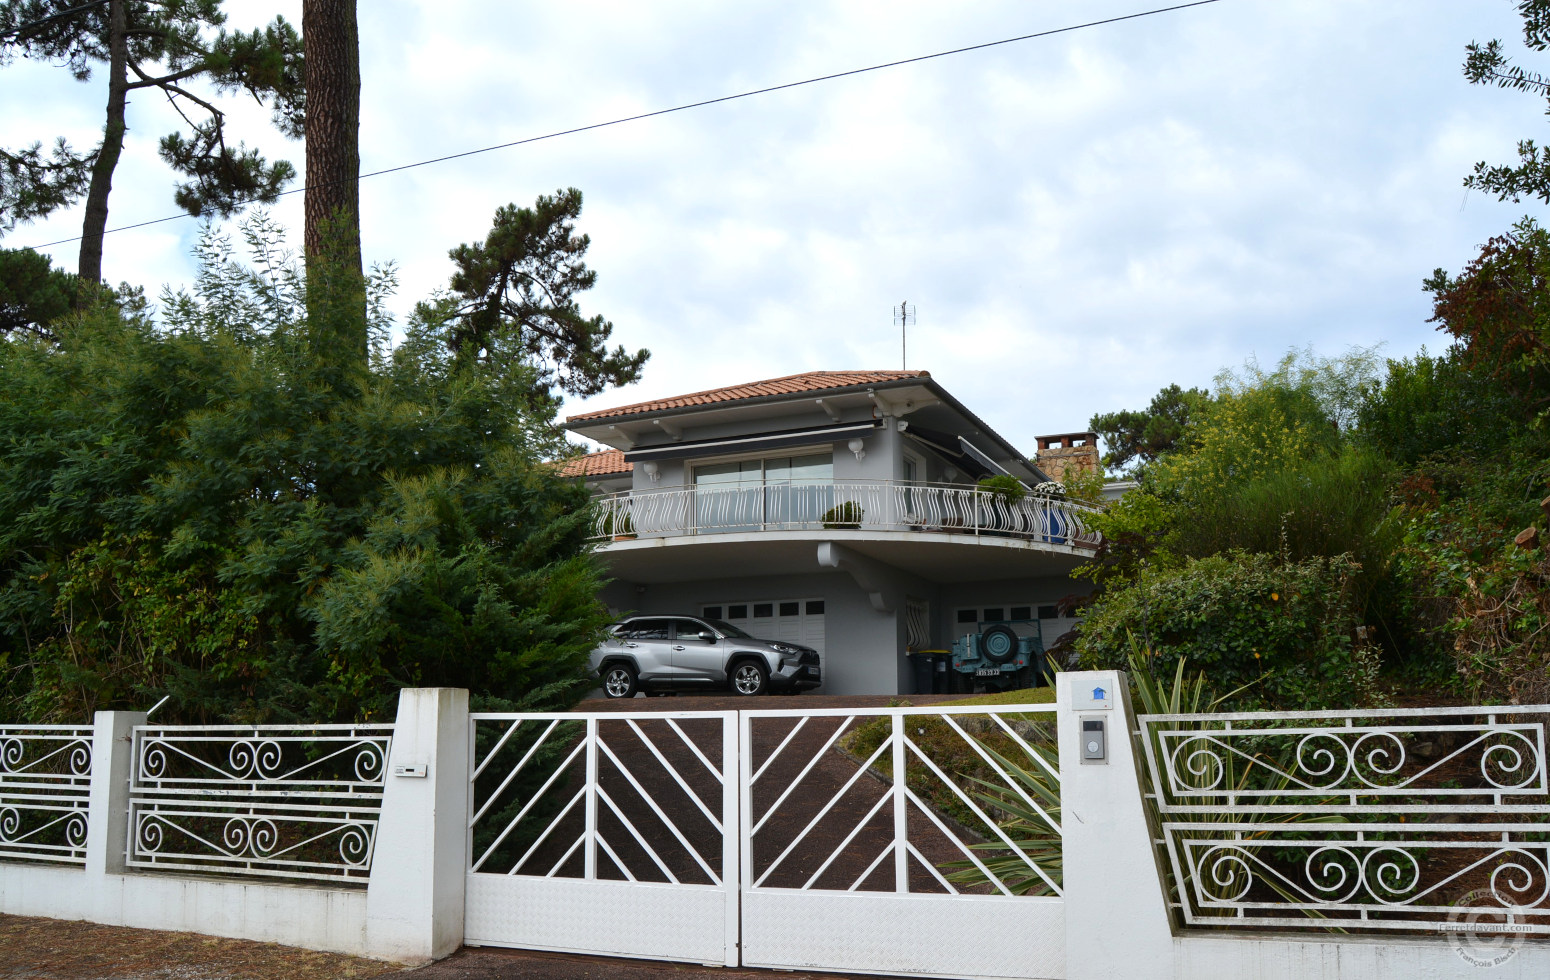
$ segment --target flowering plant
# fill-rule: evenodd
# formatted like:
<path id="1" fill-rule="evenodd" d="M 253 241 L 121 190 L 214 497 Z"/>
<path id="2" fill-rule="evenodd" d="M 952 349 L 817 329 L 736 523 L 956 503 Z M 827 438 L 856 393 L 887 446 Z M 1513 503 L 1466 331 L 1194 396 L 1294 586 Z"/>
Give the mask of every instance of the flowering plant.
<path id="1" fill-rule="evenodd" d="M 1068 493 L 1063 482 L 1056 481 L 1045 481 L 1036 485 L 1032 490 L 1035 495 L 1056 499 L 1064 499 Z"/>

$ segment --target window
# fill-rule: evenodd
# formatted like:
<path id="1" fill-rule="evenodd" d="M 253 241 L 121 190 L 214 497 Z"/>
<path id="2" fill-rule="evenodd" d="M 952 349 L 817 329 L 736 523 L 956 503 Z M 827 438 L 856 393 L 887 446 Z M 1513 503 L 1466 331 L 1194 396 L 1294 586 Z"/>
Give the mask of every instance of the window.
<path id="1" fill-rule="evenodd" d="M 825 605 L 823 600 L 811 600 L 806 602 L 805 607 L 805 611 L 808 616 L 822 616 L 825 611 Z"/>
<path id="2" fill-rule="evenodd" d="M 992 623 L 1005 621 L 1006 617 L 1003 608 L 999 607 L 985 609 L 982 616 L 982 621 Z"/>
<path id="3" fill-rule="evenodd" d="M 766 618 L 770 618 L 774 616 L 774 607 L 772 603 L 758 603 L 753 605 L 753 616 L 755 619 Z"/>
<path id="4" fill-rule="evenodd" d="M 632 640 L 640 640 L 669 639 L 669 619 L 641 619 L 628 622 L 620 629 L 618 635 L 622 638 Z"/>
<path id="5" fill-rule="evenodd" d="M 706 606 L 703 610 L 704 615 L 709 619 L 718 620 L 723 618 L 722 615 L 723 610 L 721 606 Z"/>
<path id="6" fill-rule="evenodd" d="M 781 617 L 800 615 L 801 605 L 799 602 L 782 602 L 779 609 Z"/>
<path id="7" fill-rule="evenodd" d="M 748 618 L 748 607 L 745 605 L 731 605 L 727 607 L 727 614 L 726 618 L 730 620 L 744 620 Z"/>
<path id="8" fill-rule="evenodd" d="M 700 632 L 707 630 L 705 625 L 693 620 L 679 619 L 673 621 L 676 639 L 696 638 Z"/>
<path id="9" fill-rule="evenodd" d="M 978 609 L 960 609 L 957 613 L 957 622 L 960 624 L 977 624 L 979 620 Z"/>
<path id="10" fill-rule="evenodd" d="M 833 506 L 833 456 L 831 452 L 697 465 L 692 471 L 695 490 L 696 525 L 700 531 L 721 532 L 759 529 L 767 525 L 818 524 L 825 510 Z"/>
<path id="11" fill-rule="evenodd" d="M 1011 608 L 1010 617 L 1011 620 L 1029 620 L 1033 618 L 1032 614 L 1032 610 L 1030 606 L 1019 606 Z"/>

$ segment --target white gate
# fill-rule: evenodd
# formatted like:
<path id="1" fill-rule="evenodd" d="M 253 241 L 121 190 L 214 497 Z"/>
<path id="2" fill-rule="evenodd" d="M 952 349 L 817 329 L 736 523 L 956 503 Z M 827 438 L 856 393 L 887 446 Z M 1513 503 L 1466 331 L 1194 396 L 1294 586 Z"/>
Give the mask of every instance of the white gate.
<path id="1" fill-rule="evenodd" d="M 953 977 L 1061 978 L 1065 975 L 1058 766 L 1052 704 L 990 707 L 769 710 L 734 712 L 614 712 L 473 716 L 466 939 L 472 943 L 735 965 Z"/>
<path id="2" fill-rule="evenodd" d="M 609 712 L 591 714 L 474 714 L 471 718 L 470 818 L 465 930 L 467 943 L 736 965 L 738 873 L 735 712 Z"/>
<path id="3" fill-rule="evenodd" d="M 938 976 L 1048 978 L 1064 977 L 1064 924 L 1059 866 L 1058 758 L 1051 705 L 1034 706 L 744 711 L 741 722 L 742 963 L 750 966 Z"/>

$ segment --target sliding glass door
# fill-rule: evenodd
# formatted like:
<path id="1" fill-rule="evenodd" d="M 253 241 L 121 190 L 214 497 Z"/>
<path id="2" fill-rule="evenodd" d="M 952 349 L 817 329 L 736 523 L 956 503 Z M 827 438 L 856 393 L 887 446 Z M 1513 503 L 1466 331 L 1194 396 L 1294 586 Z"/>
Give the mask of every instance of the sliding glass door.
<path id="1" fill-rule="evenodd" d="M 706 464 L 694 467 L 695 503 L 695 525 L 700 534 L 756 530 L 772 527 L 817 526 L 828 509 L 833 506 L 833 471 L 832 452 Z"/>

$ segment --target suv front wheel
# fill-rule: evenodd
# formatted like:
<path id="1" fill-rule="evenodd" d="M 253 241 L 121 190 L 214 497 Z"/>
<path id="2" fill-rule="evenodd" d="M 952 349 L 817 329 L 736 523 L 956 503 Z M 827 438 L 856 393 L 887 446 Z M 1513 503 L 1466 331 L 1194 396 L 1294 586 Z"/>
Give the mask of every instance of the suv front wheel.
<path id="1" fill-rule="evenodd" d="M 612 664 L 603 671 L 602 686 L 606 697 L 612 699 L 630 698 L 634 696 L 638 687 L 636 674 L 632 668 L 624 664 Z"/>
<path id="2" fill-rule="evenodd" d="M 733 669 L 731 675 L 731 688 L 734 693 L 743 696 L 754 696 L 768 693 L 768 674 L 764 666 L 756 661 L 746 660 L 737 664 Z"/>

